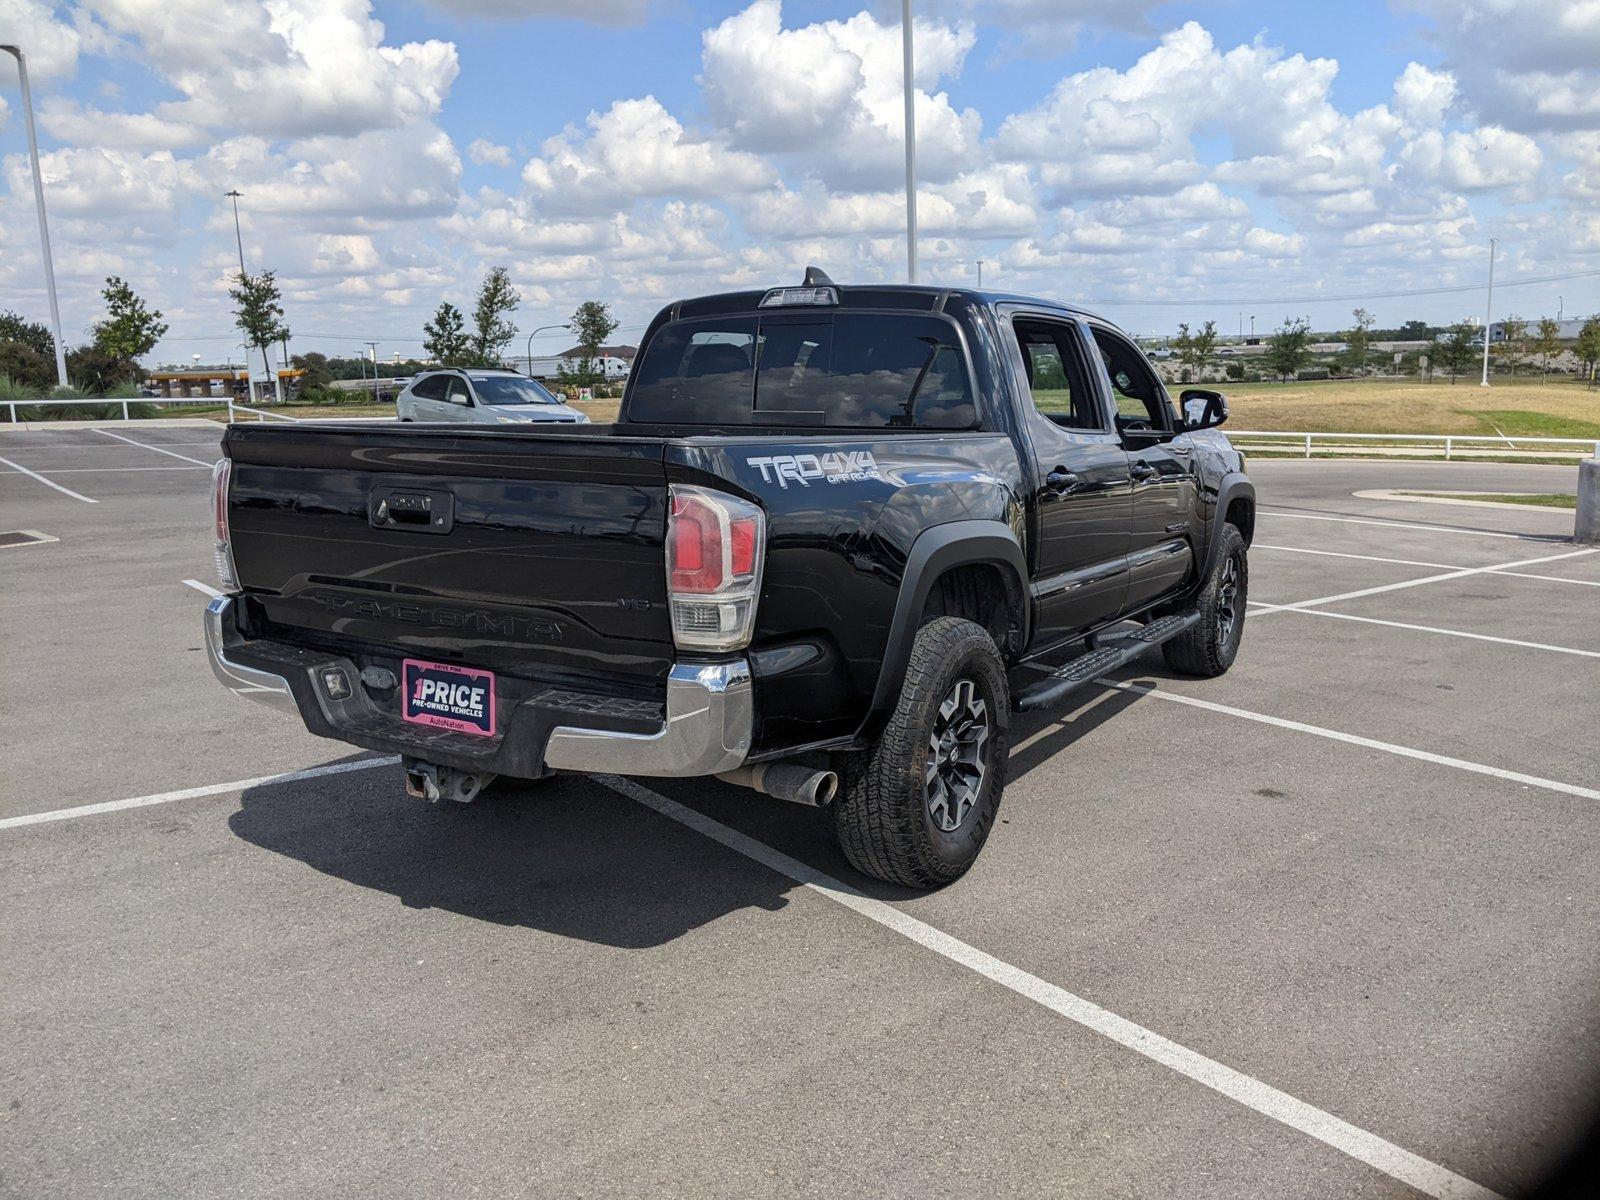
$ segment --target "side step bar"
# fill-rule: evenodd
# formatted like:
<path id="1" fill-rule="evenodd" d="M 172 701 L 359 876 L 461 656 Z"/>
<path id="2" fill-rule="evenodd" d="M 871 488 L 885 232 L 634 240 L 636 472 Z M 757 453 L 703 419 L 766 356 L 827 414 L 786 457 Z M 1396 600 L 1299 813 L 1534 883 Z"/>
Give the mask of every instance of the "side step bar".
<path id="1" fill-rule="evenodd" d="M 1012 706 L 1015 711 L 1024 712 L 1051 707 L 1075 692 L 1123 666 L 1151 647 L 1159 645 L 1186 631 L 1199 622 L 1200 614 L 1196 609 L 1165 616 L 1126 633 L 1091 639 L 1091 649 L 1013 696 Z"/>

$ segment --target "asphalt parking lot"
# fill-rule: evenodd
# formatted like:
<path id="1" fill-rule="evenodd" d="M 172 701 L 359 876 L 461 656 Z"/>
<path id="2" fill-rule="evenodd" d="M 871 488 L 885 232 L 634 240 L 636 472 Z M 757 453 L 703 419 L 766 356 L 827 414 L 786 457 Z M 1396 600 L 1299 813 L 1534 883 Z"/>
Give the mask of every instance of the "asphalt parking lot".
<path id="1" fill-rule="evenodd" d="M 1214 682 L 1172 678 L 1155 653 L 1073 710 L 1019 719 L 1002 822 L 970 876 L 940 893 L 912 896 L 852 874 L 818 814 L 717 783 L 565 778 L 447 808 L 406 798 L 398 771 L 222 693 L 204 664 L 199 615 L 212 574 L 207 487 L 219 430 L 138 425 L 109 429 L 0 432 L 0 529 L 35 530 L 58 541 L 0 548 L 0 933 L 4 949 L 0 1195 L 1028 1194 L 1098 1196 L 1474 1196 L 1518 1193 L 1581 1131 L 1600 1080 L 1600 620 L 1600 554 L 1570 544 L 1571 514 L 1356 499 L 1373 488 L 1552 491 L 1571 487 L 1573 467 L 1261 460 L 1251 464 L 1261 498 L 1245 644 L 1233 672 Z"/>

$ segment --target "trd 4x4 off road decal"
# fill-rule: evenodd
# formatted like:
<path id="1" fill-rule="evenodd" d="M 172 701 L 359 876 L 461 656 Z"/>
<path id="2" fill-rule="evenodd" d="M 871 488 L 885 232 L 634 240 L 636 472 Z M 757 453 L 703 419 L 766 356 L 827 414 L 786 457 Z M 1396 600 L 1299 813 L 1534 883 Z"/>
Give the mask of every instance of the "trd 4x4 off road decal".
<path id="1" fill-rule="evenodd" d="M 846 451 L 816 454 L 782 455 L 747 458 L 747 465 L 760 469 L 764 483 L 777 482 L 781 489 L 787 489 L 790 481 L 809 487 L 811 481 L 820 479 L 832 484 L 882 478 L 871 451 Z"/>

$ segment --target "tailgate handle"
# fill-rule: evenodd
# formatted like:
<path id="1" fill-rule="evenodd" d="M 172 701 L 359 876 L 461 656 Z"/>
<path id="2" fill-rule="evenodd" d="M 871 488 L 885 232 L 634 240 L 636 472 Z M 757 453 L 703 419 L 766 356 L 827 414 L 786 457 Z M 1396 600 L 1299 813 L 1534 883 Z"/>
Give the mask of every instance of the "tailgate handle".
<path id="1" fill-rule="evenodd" d="M 370 497 L 369 522 L 376 529 L 401 529 L 418 533 L 447 534 L 453 527 L 454 496 L 449 492 L 440 490 L 423 490 L 386 487 L 374 489 Z"/>

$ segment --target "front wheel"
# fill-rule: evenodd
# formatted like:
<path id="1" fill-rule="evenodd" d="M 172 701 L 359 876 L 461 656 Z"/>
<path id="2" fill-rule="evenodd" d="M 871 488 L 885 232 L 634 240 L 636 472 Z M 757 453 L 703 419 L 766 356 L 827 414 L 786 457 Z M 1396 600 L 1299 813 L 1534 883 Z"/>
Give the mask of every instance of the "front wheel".
<path id="1" fill-rule="evenodd" d="M 1004 664 L 988 631 L 970 620 L 941 616 L 922 626 L 915 639 L 897 704 L 877 742 L 847 762 L 845 795 L 834 807 L 836 835 L 847 860 L 860 871 L 886 881 L 924 889 L 959 879 L 972 865 L 989 835 L 1003 793 L 1008 745 L 1009 697 Z"/>
<path id="2" fill-rule="evenodd" d="M 1216 677 L 1228 671 L 1237 655 L 1242 639 L 1248 591 L 1247 547 L 1239 528 L 1226 523 L 1221 530 L 1218 553 L 1197 602 L 1201 620 L 1184 633 L 1163 644 L 1163 653 L 1169 667 L 1185 674 L 1201 677 Z"/>

